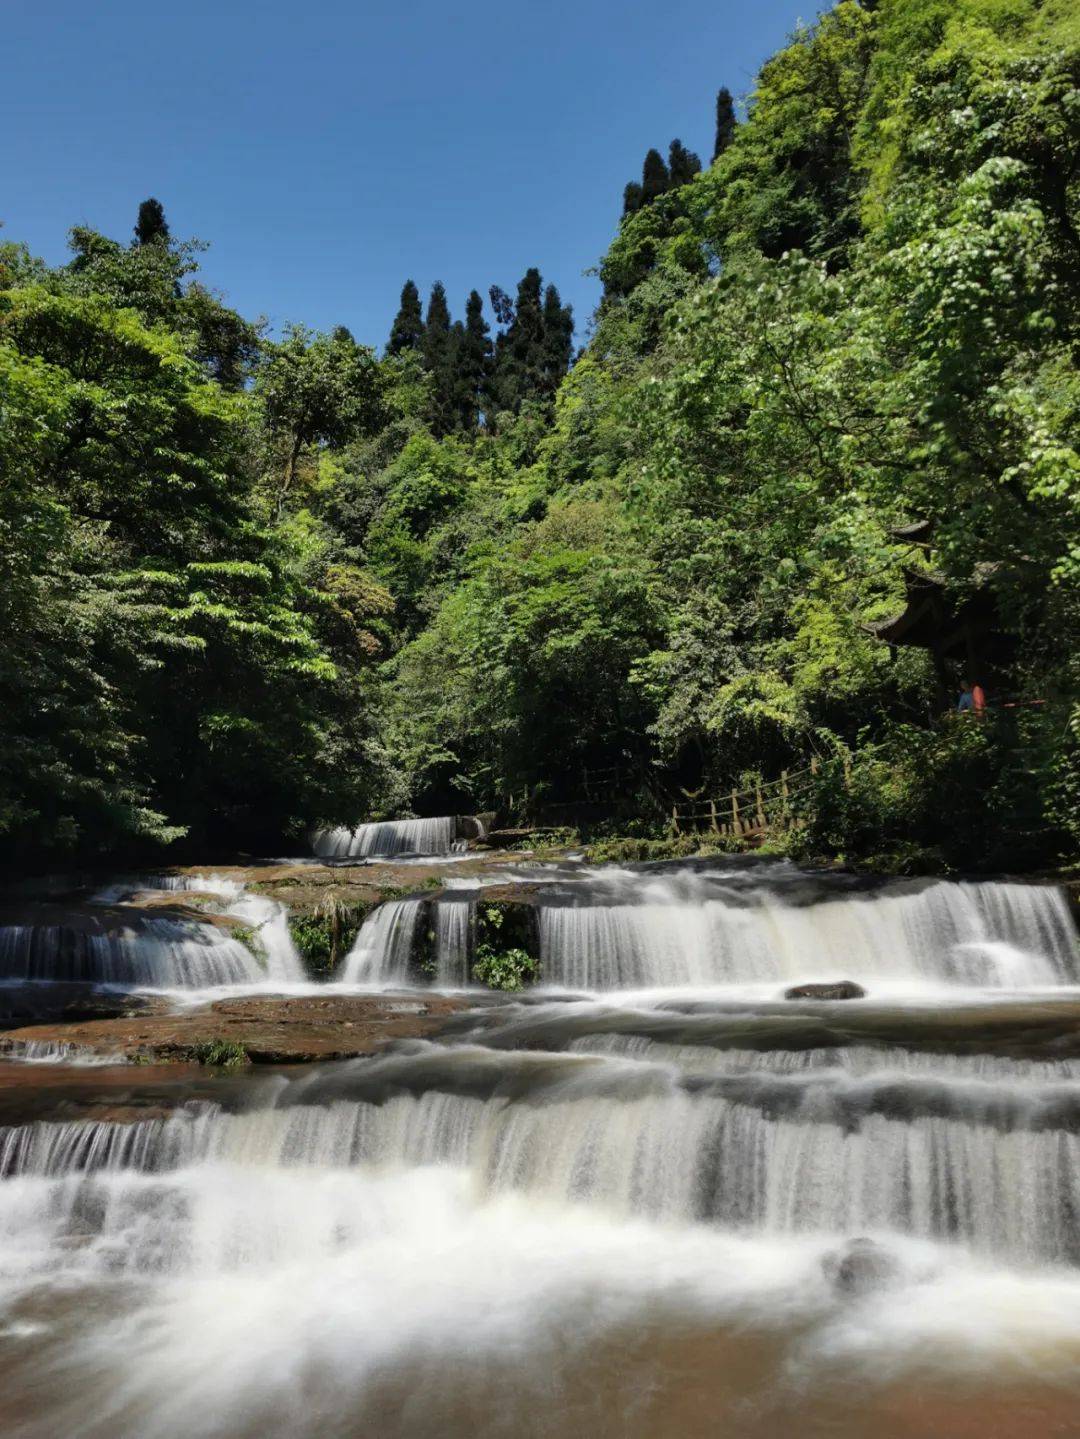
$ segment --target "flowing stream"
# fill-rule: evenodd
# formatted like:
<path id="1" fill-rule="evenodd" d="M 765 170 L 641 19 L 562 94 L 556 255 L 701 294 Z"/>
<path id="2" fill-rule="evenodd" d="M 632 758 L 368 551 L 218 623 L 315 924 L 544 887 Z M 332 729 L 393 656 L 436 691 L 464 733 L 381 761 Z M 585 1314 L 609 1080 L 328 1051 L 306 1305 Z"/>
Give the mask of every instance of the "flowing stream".
<path id="1" fill-rule="evenodd" d="M 0 1129 L 0 1435 L 176 1439 L 195 1428 L 214 1439 L 506 1435 L 681 1439 L 722 1433 L 764 1439 L 795 1433 L 839 1439 L 1007 1438 L 1080 1432 L 1080 961 L 1069 906 L 1056 888 L 1003 883 L 859 882 L 767 865 L 523 874 L 542 966 L 539 989 L 465 1007 L 435 1040 L 402 1041 L 380 1056 L 254 1076 L 238 1088 L 190 1096 L 151 1118 L 29 1122 Z M 365 922 L 335 986 L 467 986 L 484 888 L 464 886 L 384 903 Z M 789 984 L 858 980 L 868 996 L 843 1002 L 783 998 Z M 125 963 L 160 977 L 157 931 L 132 937 Z"/>
<path id="2" fill-rule="evenodd" d="M 220 875 L 132 875 L 98 890 L 85 912 L 64 915 L 61 921 L 0 925 L 0 981 L 78 982 L 144 988 L 204 990 L 222 986 L 300 983 L 305 973 L 288 928 L 286 908 L 266 896 L 246 892 L 244 884 Z M 123 903 L 155 891 L 215 898 L 215 909 L 240 923 L 243 936 L 214 924 L 157 915 Z"/>
<path id="3" fill-rule="evenodd" d="M 421 819 L 402 819 L 362 824 L 353 829 L 337 828 L 317 831 L 313 838 L 314 853 L 323 858 L 358 858 L 399 856 L 404 854 L 439 856 L 448 854 L 455 847 L 456 821 L 453 816 Z"/>

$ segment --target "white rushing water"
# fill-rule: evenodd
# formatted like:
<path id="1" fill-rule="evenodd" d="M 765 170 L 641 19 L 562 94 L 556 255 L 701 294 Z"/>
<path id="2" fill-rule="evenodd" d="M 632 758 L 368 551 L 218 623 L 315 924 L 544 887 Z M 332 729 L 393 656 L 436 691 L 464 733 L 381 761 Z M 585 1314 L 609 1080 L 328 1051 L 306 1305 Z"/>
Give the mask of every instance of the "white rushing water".
<path id="1" fill-rule="evenodd" d="M 340 982 L 373 987 L 397 987 L 424 977 L 417 962 L 417 950 L 422 934 L 427 941 L 425 957 L 428 978 L 442 988 L 462 988 L 470 983 L 470 959 L 476 904 L 465 897 L 433 901 L 414 897 L 383 903 L 366 919 L 341 967 Z"/>
<path id="2" fill-rule="evenodd" d="M 506 882 L 525 881 L 537 894 L 542 982 L 548 987 L 592 992 L 788 985 L 851 979 L 872 991 L 883 985 L 916 993 L 928 986 L 998 990 L 1026 990 L 1080 983 L 1076 935 L 1064 894 L 1057 887 L 1019 884 L 900 881 L 865 889 L 846 889 L 836 877 L 803 875 L 788 865 L 769 865 L 750 871 L 585 871 L 580 875 L 511 873 Z M 425 923 L 431 926 L 431 975 L 440 986 L 459 987 L 468 983 L 477 909 L 484 890 L 473 882 L 448 888 L 451 896 L 433 901 L 415 896 L 383 905 L 366 922 L 341 972 L 343 981 L 378 986 L 406 983 L 417 974 L 411 959 Z"/>
<path id="3" fill-rule="evenodd" d="M 108 907 L 110 913 L 98 917 L 92 910 L 64 923 L 28 923 L 0 927 L 0 980 L 69 981 L 153 988 L 196 990 L 273 982 L 297 985 L 306 978 L 302 962 L 289 932 L 287 908 L 269 897 L 247 892 L 243 883 L 226 875 L 190 874 L 143 874 L 114 881 L 94 893 L 90 905 Z M 145 892 L 209 895 L 221 900 L 220 912 L 241 922 L 258 952 L 214 924 L 157 915 L 129 906 L 116 915 L 114 907 Z"/>
<path id="4" fill-rule="evenodd" d="M 265 972 L 248 947 L 211 924 L 142 916 L 102 930 L 81 929 L 65 925 L 27 924 L 0 927 L 0 978 L 5 980 L 72 981 L 125 986 L 206 988 L 213 986 L 255 983 L 265 979 Z"/>
<path id="5" fill-rule="evenodd" d="M 895 882 L 871 891 L 843 893 L 779 866 L 774 872 L 727 877 L 691 872 L 642 876 L 620 872 L 588 878 L 561 903 L 542 903 L 539 910 L 544 982 L 569 988 L 607 990 L 771 982 L 783 984 L 851 979 L 870 987 L 883 981 L 999 988 L 1035 988 L 1079 981 L 1075 930 L 1062 893 L 1054 887 L 1017 884 L 926 882 Z"/>
<path id="6" fill-rule="evenodd" d="M 313 837 L 313 847 L 316 855 L 327 858 L 344 858 L 391 857 L 405 854 L 439 856 L 449 854 L 455 845 L 456 823 L 454 816 L 420 819 L 402 819 L 362 824 L 353 829 L 339 828 L 317 831 Z"/>
<path id="7" fill-rule="evenodd" d="M 434 947 L 436 968 L 435 980 L 438 985 L 447 988 L 462 988 L 470 983 L 470 957 L 476 905 L 463 898 L 451 900 L 441 900 L 433 906 Z"/>
<path id="8" fill-rule="evenodd" d="M 796 1413 L 815 1398 L 804 1386 L 856 1379 L 869 1395 L 884 1371 L 916 1385 L 930 1372 L 990 1385 L 1038 1374 L 1053 1385 L 1069 1384 L 1080 1354 L 1080 1292 L 1075 1225 L 1080 1154 L 1075 1134 L 1038 1128 L 1034 1115 L 1008 1129 L 970 1117 L 770 1117 L 767 1107 L 694 1090 L 673 1066 L 538 1053 L 451 1052 L 429 1045 L 387 1059 L 343 1065 L 280 1087 L 276 1104 L 245 1115 L 202 1109 L 136 1124 L 36 1124 L 0 1133 L 0 1352 L 7 1403 L 27 1421 L 4 1432 L 36 1439 L 61 1433 L 179 1439 L 197 1403 L 202 1433 L 235 1439 L 470 1432 L 448 1395 L 458 1392 L 483 1434 L 577 1434 L 562 1387 L 568 1334 L 577 1353 L 629 1345 L 728 1326 L 781 1349 L 770 1389 L 800 1379 L 790 1399 Z M 883 1279 L 846 1297 L 834 1277 L 854 1235 L 869 1236 L 887 1265 Z M 613 1425 L 604 1433 L 663 1433 Z"/>
<path id="9" fill-rule="evenodd" d="M 674 1437 L 678 1429 L 620 1424 L 618 1410 L 589 1431 L 573 1421 L 572 1357 L 598 1351 L 605 1361 L 588 1387 L 603 1384 L 605 1401 L 632 1402 L 634 1378 L 655 1379 L 639 1342 L 729 1326 L 767 1345 L 785 1344 L 796 1375 L 778 1371 L 771 1385 L 790 1386 L 796 1413 L 809 1407 L 798 1378 L 835 1374 L 870 1391 L 882 1368 L 917 1377 L 929 1346 L 939 1370 L 982 1380 L 1020 1374 L 1034 1356 L 1050 1382 L 1067 1383 L 1077 1357 L 1080 1287 L 1074 1280 L 1003 1273 L 931 1246 L 898 1245 L 898 1282 L 862 1303 L 838 1304 L 825 1275 L 835 1240 L 742 1234 L 601 1216 L 581 1204 L 554 1208 L 513 1193 L 477 1200 L 467 1170 L 451 1165 L 338 1170 L 207 1163 L 158 1177 L 106 1176 L 91 1186 L 27 1179 L 6 1182 L 0 1195 L 0 1265 L 6 1273 L 6 1433 L 29 1439 L 78 1434 L 83 1439 L 174 1439 L 190 1432 L 195 1411 L 200 1434 L 242 1439 L 357 1435 L 657 1435 Z M 64 1279 L 45 1304 L 34 1301 L 56 1254 L 64 1253 Z M 721 1395 L 727 1366 L 722 1346 L 710 1363 Z"/>
<path id="10" fill-rule="evenodd" d="M 387 902 L 380 905 L 367 917 L 342 965 L 341 978 L 342 983 L 373 985 L 402 984 L 408 981 L 417 926 L 423 913 L 423 902 L 415 899 Z"/>
<path id="11" fill-rule="evenodd" d="M 4 1439 L 183 1439 L 194 1424 L 211 1439 L 473 1438 L 704 1439 L 708 1436 L 909 1439 L 933 1433 L 1080 1433 L 1080 1091 L 1075 930 L 1057 890 L 1019 885 L 906 883 L 867 888 L 765 865 L 739 870 L 592 873 L 554 877 L 539 896 L 545 983 L 585 994 L 535 993 L 456 1016 L 438 1041 L 408 1041 L 372 1058 L 253 1078 L 161 1118 L 35 1122 L 0 1129 L 0 1371 L 5 1397 Z M 395 899 L 369 914 L 338 979 L 350 985 L 466 984 L 479 895 L 459 886 L 448 896 Z M 777 994 L 788 982 L 854 977 L 872 993 L 856 1003 L 788 1003 Z M 932 1408 L 902 1427 L 903 1404 L 966 1386 L 965 1428 L 936 1429 Z M 1027 1428 L 992 1428 L 1013 1395 Z M 902 980 L 904 1003 L 873 995 Z"/>
<path id="12" fill-rule="evenodd" d="M 247 928 L 264 962 L 262 979 L 289 984 L 302 984 L 306 976 L 301 958 L 289 931 L 287 907 L 268 896 L 249 892 L 242 881 L 213 872 L 178 875 L 142 876 L 127 893 L 160 890 L 168 892 L 194 892 L 216 896 L 227 901 L 222 910 L 225 915 L 238 920 Z"/>

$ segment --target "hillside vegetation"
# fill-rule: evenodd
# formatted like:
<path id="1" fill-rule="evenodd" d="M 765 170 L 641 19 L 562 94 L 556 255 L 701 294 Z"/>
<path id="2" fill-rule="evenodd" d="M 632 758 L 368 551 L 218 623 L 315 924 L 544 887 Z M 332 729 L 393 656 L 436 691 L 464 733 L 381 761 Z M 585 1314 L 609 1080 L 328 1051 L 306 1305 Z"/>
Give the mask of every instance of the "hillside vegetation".
<path id="1" fill-rule="evenodd" d="M 644 834 L 681 790 L 711 794 L 821 758 L 820 780 L 794 843 L 810 851 L 969 867 L 1052 863 L 1080 846 L 1080 369 L 1080 8 L 1070 0 L 841 0 L 766 63 L 737 120 L 722 91 L 714 159 L 706 168 L 678 142 L 649 154 L 600 269 L 605 294 L 577 355 L 570 312 L 534 268 L 511 294 L 472 292 L 458 321 L 440 285 L 424 303 L 410 281 L 386 349 L 297 328 L 273 342 L 195 279 L 199 245 L 175 241 L 157 202 L 143 204 L 132 244 L 75 229 L 70 264 L 50 270 L 14 242 L 0 248 L 0 629 L 0 841 L 13 856 L 278 845 L 310 824 L 407 811 L 444 812 L 575 801 L 600 771 Z M 930 575 L 954 608 L 975 596 L 998 615 L 991 697 L 1046 701 L 966 723 L 944 713 L 959 680 L 923 648 L 889 648 L 872 628 L 903 610 L 907 584 Z M 851 753 L 847 784 L 827 761 Z"/>

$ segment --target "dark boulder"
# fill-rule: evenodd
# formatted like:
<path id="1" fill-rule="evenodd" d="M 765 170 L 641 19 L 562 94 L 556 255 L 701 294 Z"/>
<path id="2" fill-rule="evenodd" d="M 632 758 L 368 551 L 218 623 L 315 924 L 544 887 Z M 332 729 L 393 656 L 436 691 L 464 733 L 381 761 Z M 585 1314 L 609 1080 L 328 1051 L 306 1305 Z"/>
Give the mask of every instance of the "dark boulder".
<path id="1" fill-rule="evenodd" d="M 811 983 L 797 986 L 787 989 L 784 995 L 785 999 L 834 1000 L 855 999 L 865 997 L 866 991 L 859 985 L 851 981 L 842 981 L 833 983 Z"/>
<path id="2" fill-rule="evenodd" d="M 858 1296 L 886 1286 L 898 1277 L 899 1267 L 894 1256 L 874 1241 L 864 1236 L 850 1240 L 844 1249 L 827 1254 L 821 1262 L 825 1275 L 838 1293 L 847 1296 Z"/>

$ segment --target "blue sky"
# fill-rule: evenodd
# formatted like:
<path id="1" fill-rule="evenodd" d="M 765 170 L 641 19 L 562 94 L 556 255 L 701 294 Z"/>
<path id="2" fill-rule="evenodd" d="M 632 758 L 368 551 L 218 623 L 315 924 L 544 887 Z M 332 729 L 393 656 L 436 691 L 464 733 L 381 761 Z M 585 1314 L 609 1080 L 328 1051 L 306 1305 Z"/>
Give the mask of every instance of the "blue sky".
<path id="1" fill-rule="evenodd" d="M 749 91 L 757 67 L 815 7 L 786 0 L 674 0 L 646 5 L 618 0 L 559 0 L 543 5 L 480 0 L 455 8 L 425 0 L 348 4 L 338 0 L 267 0 L 261 5 L 195 0 L 172 7 L 150 1 L 5 0 L 5 71 L 0 101 L 8 143 L 1 170 L 0 213 L 6 238 L 22 240 L 52 263 L 64 260 L 66 229 L 79 222 L 126 240 L 140 200 L 151 193 L 163 201 L 174 234 L 210 241 L 202 278 L 247 315 L 323 328 L 342 322 L 363 342 L 383 344 L 404 278 L 414 277 L 423 290 L 442 278 L 457 317 L 469 288 L 513 287 L 525 268 L 535 263 L 574 305 L 580 334 L 598 296 L 597 281 L 583 274 L 602 255 L 618 220 L 623 184 L 638 176 L 645 149 L 676 137 L 709 159 L 715 90 L 723 83 L 738 95 Z"/>

